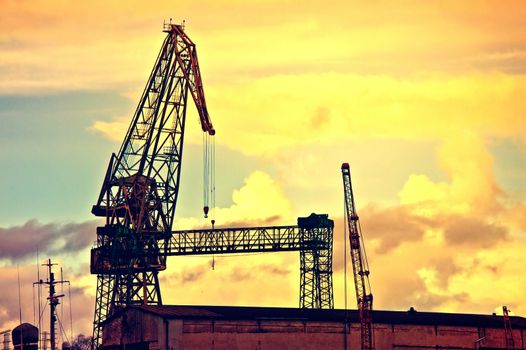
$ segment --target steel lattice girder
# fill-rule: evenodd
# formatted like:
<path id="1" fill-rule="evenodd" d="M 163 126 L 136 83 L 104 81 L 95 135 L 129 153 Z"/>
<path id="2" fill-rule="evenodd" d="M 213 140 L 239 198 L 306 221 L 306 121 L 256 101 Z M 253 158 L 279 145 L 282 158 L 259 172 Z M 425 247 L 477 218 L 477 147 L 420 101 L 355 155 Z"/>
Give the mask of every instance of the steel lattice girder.
<path id="1" fill-rule="evenodd" d="M 160 245 L 160 249 L 168 256 L 244 253 L 267 252 L 300 251 L 300 296 L 299 307 L 304 308 L 334 308 L 332 271 L 333 231 L 334 223 L 325 215 L 312 214 L 309 218 L 298 218 L 298 226 L 279 226 L 244 228 L 222 228 L 214 229 L 174 231 L 169 239 Z"/>
<path id="2" fill-rule="evenodd" d="M 171 256 L 271 252 L 300 251 L 300 308 L 334 308 L 332 274 L 333 220 L 320 224 L 315 222 L 310 226 L 278 226 L 243 228 L 226 228 L 174 231 L 164 240 L 159 242 L 158 255 Z M 114 266 L 110 264 L 120 261 L 101 248 L 94 248 L 92 252 L 92 272 L 112 271 L 116 273 L 123 269 L 128 269 L 130 265 Z M 145 250 L 132 252 L 135 259 L 147 258 L 156 262 L 155 254 Z M 125 229 L 116 227 L 109 231 L 125 233 Z M 101 234 L 110 234 L 107 227 L 100 230 Z M 310 217 L 327 219 L 327 215 L 316 215 Z M 125 262 L 129 257 L 125 252 L 121 252 Z M 141 300 L 136 291 L 131 293 L 136 299 Z M 137 271 L 129 273 L 140 273 L 138 268 Z"/>

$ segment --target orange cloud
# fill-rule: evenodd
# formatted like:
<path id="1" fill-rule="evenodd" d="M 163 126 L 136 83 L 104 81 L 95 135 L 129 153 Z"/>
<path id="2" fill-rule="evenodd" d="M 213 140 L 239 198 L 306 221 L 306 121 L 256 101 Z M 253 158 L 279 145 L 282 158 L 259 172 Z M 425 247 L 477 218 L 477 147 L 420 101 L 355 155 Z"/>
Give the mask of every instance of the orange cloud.
<path id="1" fill-rule="evenodd" d="M 269 156 L 292 147 L 313 144 L 333 144 L 351 138 L 359 139 L 382 138 L 424 140 L 447 140 L 466 130 L 486 138 L 505 137 L 526 140 L 526 120 L 524 116 L 526 109 L 521 93 L 526 87 L 526 79 L 521 76 L 510 76 L 494 73 L 459 76 L 431 76 L 414 79 L 397 79 L 386 76 L 367 76 L 340 74 L 277 76 L 259 79 L 243 84 L 229 84 L 218 88 L 212 87 L 208 90 L 209 101 L 214 108 L 214 122 L 218 131 L 216 142 L 250 155 Z M 97 122 L 91 127 L 111 138 L 119 138 L 125 128 L 120 119 L 113 122 Z M 201 142 L 197 127 L 186 138 L 191 142 Z"/>
<path id="2" fill-rule="evenodd" d="M 231 207 L 216 209 L 218 224 L 291 222 L 296 214 L 288 190 L 293 187 L 317 196 L 311 201 L 324 208 L 341 208 L 340 179 L 323 171 L 328 165 L 356 157 L 353 141 L 368 145 L 371 140 L 405 140 L 437 144 L 437 163 L 446 178 L 436 181 L 437 174 L 413 170 L 401 181 L 399 195 L 390 202 L 360 207 L 371 267 L 376 307 L 406 309 L 412 305 L 419 309 L 470 312 L 490 312 L 497 305 L 508 304 L 518 313 L 526 313 L 521 300 L 526 284 L 523 275 L 526 224 L 524 200 L 506 192 L 493 174 L 494 158 L 487 146 L 494 139 L 526 141 L 524 53 L 526 8 L 521 1 L 484 1 L 476 4 L 446 0 L 423 4 L 419 1 L 354 3 L 346 1 L 306 2 L 300 7 L 293 1 L 226 2 L 222 0 L 182 2 L 161 1 L 155 6 L 135 0 L 128 7 L 116 2 L 91 2 L 68 4 L 58 1 L 3 1 L 0 16 L 0 93 L 7 94 L 93 89 L 115 89 L 137 101 L 164 36 L 159 30 L 163 18 L 174 11 L 190 20 L 188 32 L 197 44 L 209 107 L 218 132 L 217 143 L 281 168 L 281 174 L 272 177 L 261 171 L 253 172 L 233 195 Z M 297 305 L 297 254 L 267 254 L 244 257 L 217 257 L 216 270 L 211 270 L 209 258 L 173 258 L 162 278 L 166 303 Z M 93 277 L 84 273 L 76 277 L 83 288 L 76 302 L 85 309 L 78 318 L 89 327 L 93 305 Z M 121 140 L 132 116 L 94 122 L 90 129 L 114 140 Z M 341 221 L 336 232 L 336 305 L 342 307 Z M 0 304 L 12 325 L 17 314 L 10 305 L 16 297 L 10 292 Z M 365 164 L 380 174 L 377 181 L 392 181 L 390 171 L 369 160 Z M 199 225 L 200 218 L 179 218 L 181 229 Z M 388 156 L 390 150 L 365 150 L 360 157 Z M 198 143 L 201 139 L 198 128 L 188 130 L 187 141 Z M 365 181 L 356 183 L 357 193 L 377 185 L 362 176 Z M 411 162 L 417 150 L 400 155 L 399 163 Z M 13 282 L 13 267 L 6 267 L 6 275 Z"/>
<path id="3" fill-rule="evenodd" d="M 526 14 L 521 1 L 486 1 L 476 6 L 449 1 L 422 4 L 418 1 L 405 1 L 403 6 L 387 1 L 368 3 L 334 0 L 323 4 L 313 1 L 305 1 L 300 8 L 295 1 L 181 1 L 175 7 L 171 1 L 158 1 L 155 7 L 137 0 L 128 2 L 126 6 L 113 2 L 66 3 L 59 1 L 21 1 L 4 0 L 0 17 L 0 58 L 1 62 L 0 89 L 3 93 L 20 93 L 78 89 L 111 89 L 140 91 L 135 87 L 147 77 L 162 40 L 161 22 L 172 15 L 177 23 L 186 18 L 189 30 L 204 57 L 200 61 L 207 86 L 229 81 L 242 82 L 262 76 L 330 72 L 401 76 L 433 71 L 463 73 L 475 70 L 501 71 L 515 73 L 524 72 L 522 50 L 525 40 L 522 19 Z"/>

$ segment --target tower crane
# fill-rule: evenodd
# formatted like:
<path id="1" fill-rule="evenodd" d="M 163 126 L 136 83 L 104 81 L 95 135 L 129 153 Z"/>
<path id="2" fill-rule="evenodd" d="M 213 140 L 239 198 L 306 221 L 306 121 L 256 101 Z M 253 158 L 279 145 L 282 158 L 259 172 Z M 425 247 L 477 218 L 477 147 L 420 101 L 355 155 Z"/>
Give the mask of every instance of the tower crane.
<path id="1" fill-rule="evenodd" d="M 356 209 L 352 187 L 350 169 L 348 162 L 341 165 L 344 191 L 346 215 L 346 220 L 348 227 L 350 246 L 350 251 L 355 288 L 358 307 L 361 331 L 361 350 L 374 350 L 374 341 L 372 321 L 373 297 L 371 290 L 369 279 L 369 269 L 358 215 Z"/>
<path id="2" fill-rule="evenodd" d="M 506 349 L 509 350 L 515 350 L 515 343 L 513 335 L 513 332 L 510 319 L 509 316 L 509 310 L 507 306 L 503 306 L 503 316 L 505 335 Z"/>
<path id="3" fill-rule="evenodd" d="M 97 202 L 92 209 L 92 214 L 105 218 L 105 225 L 97 228 L 96 246 L 91 253 L 91 273 L 97 274 L 97 289 L 94 319 L 93 346 L 99 348 L 102 335 L 101 323 L 119 307 L 130 305 L 162 305 L 158 273 L 166 268 L 166 256 L 159 247 L 171 234 L 180 183 L 180 177 L 188 95 L 190 95 L 197 109 L 202 130 L 207 138 L 216 134 L 207 109 L 195 45 L 185 32 L 183 26 L 169 23 L 162 28 L 166 36 L 127 133 L 118 153 L 111 157 Z M 205 216 L 209 208 L 205 202 Z M 102 266 L 96 261 L 105 261 Z"/>

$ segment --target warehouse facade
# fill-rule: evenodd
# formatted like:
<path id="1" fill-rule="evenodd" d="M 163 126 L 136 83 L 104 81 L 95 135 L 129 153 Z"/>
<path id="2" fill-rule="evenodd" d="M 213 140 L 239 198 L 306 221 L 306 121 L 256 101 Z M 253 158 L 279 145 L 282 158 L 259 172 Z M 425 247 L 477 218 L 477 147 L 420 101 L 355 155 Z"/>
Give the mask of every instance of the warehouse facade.
<path id="1" fill-rule="evenodd" d="M 202 306 L 130 306 L 118 311 L 104 322 L 102 349 L 109 350 L 164 350 L 203 349 L 224 350 L 249 349 L 253 350 L 278 349 L 360 349 L 360 328 L 357 310 L 345 310 L 249 307 Z M 375 350 L 401 350 L 454 349 L 458 350 L 475 349 L 497 350 L 506 348 L 503 320 L 501 316 L 488 315 L 420 312 L 411 309 L 407 311 L 373 311 Z M 516 350 L 525 350 L 526 319 L 521 317 L 511 317 Z"/>

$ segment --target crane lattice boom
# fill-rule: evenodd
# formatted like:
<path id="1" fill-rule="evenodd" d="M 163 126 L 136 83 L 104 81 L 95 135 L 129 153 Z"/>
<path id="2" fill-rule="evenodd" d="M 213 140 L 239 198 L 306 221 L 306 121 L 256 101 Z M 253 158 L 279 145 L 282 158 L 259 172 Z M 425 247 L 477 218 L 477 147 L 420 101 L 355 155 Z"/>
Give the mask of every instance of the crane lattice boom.
<path id="1" fill-rule="evenodd" d="M 507 306 L 503 306 L 503 316 L 505 335 L 506 349 L 509 350 L 515 350 L 515 343 L 513 335 L 513 332 L 510 319 L 509 316 L 509 310 Z"/>
<path id="2" fill-rule="evenodd" d="M 172 230 L 179 188 L 188 93 L 190 93 L 199 113 L 202 130 L 209 135 L 215 134 L 207 109 L 195 46 L 180 25 L 170 24 L 164 27 L 166 36 L 131 123 L 118 154 L 112 155 L 97 203 L 92 209 L 92 213 L 106 218 L 106 225 L 98 230 L 96 249 L 108 251 L 113 265 L 126 258 L 126 267 L 117 271 L 107 269 L 97 270 L 97 293 L 94 320 L 94 347 L 100 346 L 102 333 L 101 322 L 119 306 L 131 305 L 162 304 L 158 273 L 166 268 L 166 257 L 158 247 Z M 92 266 L 97 254 L 92 253 Z"/>
<path id="3" fill-rule="evenodd" d="M 374 342 L 372 322 L 373 296 L 371 292 L 369 280 L 369 271 L 358 214 L 357 214 L 351 182 L 350 168 L 348 163 L 344 163 L 341 168 L 343 181 L 346 215 L 346 219 L 349 233 L 350 251 L 356 295 L 361 326 L 361 350 L 370 350 L 374 349 Z"/>

